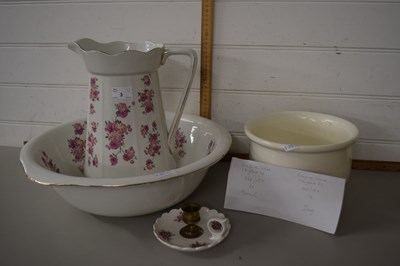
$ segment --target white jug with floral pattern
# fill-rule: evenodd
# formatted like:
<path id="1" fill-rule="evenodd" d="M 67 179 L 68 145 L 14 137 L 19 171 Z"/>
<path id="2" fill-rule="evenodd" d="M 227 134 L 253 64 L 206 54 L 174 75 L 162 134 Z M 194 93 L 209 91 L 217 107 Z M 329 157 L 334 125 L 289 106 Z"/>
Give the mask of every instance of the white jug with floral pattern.
<path id="1" fill-rule="evenodd" d="M 86 141 L 84 174 L 89 177 L 123 177 L 143 175 L 166 171 L 177 168 L 172 151 L 176 136 L 179 136 L 178 126 L 193 79 L 197 63 L 196 53 L 191 49 L 178 49 L 174 50 L 166 49 L 163 44 L 150 42 L 134 43 L 121 42 L 101 43 L 85 38 L 69 44 L 68 48 L 81 56 L 90 75 L 89 84 L 89 103 L 86 127 Z M 190 58 L 189 76 L 179 105 L 172 124 L 168 132 L 161 96 L 158 74 L 159 67 L 164 64 L 167 58 L 172 55 L 184 55 Z"/>

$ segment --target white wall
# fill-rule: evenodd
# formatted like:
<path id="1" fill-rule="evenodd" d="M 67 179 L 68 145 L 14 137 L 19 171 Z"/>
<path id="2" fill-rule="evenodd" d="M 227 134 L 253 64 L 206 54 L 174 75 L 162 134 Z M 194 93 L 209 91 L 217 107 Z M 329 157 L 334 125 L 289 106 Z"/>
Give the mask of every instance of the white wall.
<path id="1" fill-rule="evenodd" d="M 232 152 L 247 152 L 248 142 L 243 132 L 243 123 L 255 114 L 266 111 L 291 110 L 310 110 L 338 115 L 355 123 L 361 131 L 360 139 L 355 148 L 355 159 L 400 161 L 400 1 L 330 1 L 326 0 L 308 1 L 297 0 L 287 1 L 225 1 L 215 2 L 214 56 L 212 117 L 231 131 L 234 138 Z M 86 88 L 87 76 L 80 58 L 66 48 L 67 43 L 87 36 L 103 42 L 115 40 L 137 41 L 150 40 L 161 42 L 172 48 L 187 47 L 200 51 L 200 35 L 201 1 L 107 1 L 103 0 L 67 1 L 48 0 L 44 1 L 0 1 L 0 145 L 21 146 L 22 142 L 59 123 L 85 116 L 87 93 Z M 172 59 L 160 70 L 166 109 L 174 110 L 184 79 L 185 59 Z M 185 112 L 198 113 L 199 105 L 199 71 Z"/>

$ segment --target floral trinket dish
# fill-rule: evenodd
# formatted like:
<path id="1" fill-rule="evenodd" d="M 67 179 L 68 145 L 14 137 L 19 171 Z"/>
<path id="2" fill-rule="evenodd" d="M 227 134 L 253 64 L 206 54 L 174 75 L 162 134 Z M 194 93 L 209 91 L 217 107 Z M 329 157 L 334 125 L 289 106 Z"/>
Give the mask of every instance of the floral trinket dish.
<path id="1" fill-rule="evenodd" d="M 165 213 L 157 219 L 153 226 L 153 232 L 157 239 L 163 244 L 171 248 L 179 251 L 190 252 L 206 250 L 215 246 L 221 242 L 226 238 L 230 231 L 231 226 L 229 221 L 222 212 L 220 213 L 213 209 L 211 210 L 205 207 L 202 207 L 199 212 L 201 218 L 197 225 L 201 227 L 204 233 L 200 236 L 196 238 L 186 238 L 181 235 L 180 231 L 185 225 L 183 218 L 183 209 L 173 209 L 167 213 Z"/>

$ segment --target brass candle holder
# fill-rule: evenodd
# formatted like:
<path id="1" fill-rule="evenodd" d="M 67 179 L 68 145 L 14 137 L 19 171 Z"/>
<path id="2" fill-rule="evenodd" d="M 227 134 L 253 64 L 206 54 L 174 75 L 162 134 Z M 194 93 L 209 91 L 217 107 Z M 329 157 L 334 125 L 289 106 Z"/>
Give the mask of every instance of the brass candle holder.
<path id="1" fill-rule="evenodd" d="M 200 220 L 200 214 L 199 212 L 202 206 L 196 203 L 187 203 L 182 207 L 183 215 L 183 220 L 186 225 L 180 231 L 181 236 L 185 237 L 186 238 L 196 238 L 202 235 L 203 233 L 203 229 L 199 226 L 197 224 Z"/>

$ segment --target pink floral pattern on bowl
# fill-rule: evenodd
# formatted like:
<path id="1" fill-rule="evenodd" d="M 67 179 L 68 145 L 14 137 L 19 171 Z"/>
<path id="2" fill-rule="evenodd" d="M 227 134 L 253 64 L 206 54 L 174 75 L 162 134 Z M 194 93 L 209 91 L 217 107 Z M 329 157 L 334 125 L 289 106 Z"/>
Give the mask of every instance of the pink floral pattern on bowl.
<path id="1" fill-rule="evenodd" d="M 52 171 L 56 173 L 61 173 L 59 167 L 54 163 L 52 159 L 50 159 L 46 152 L 42 151 L 42 154 L 41 159 L 45 167 Z"/>
<path id="2" fill-rule="evenodd" d="M 82 174 L 83 172 L 83 168 L 85 157 L 85 150 L 86 142 L 84 136 L 85 134 L 86 122 L 82 123 L 76 123 L 72 125 L 74 130 L 74 136 L 71 138 L 67 139 L 68 147 L 73 157 L 72 161 L 78 164 L 78 167 Z"/>
<path id="3" fill-rule="evenodd" d="M 184 149 L 184 144 L 188 143 L 187 142 L 186 137 L 184 134 L 184 133 L 181 128 L 178 128 L 178 129 L 175 134 L 175 141 L 174 148 L 178 150 L 178 156 L 182 158 L 184 157 L 186 153 Z"/>
<path id="4" fill-rule="evenodd" d="M 179 234 L 180 229 L 186 225 L 183 221 L 183 211 L 180 209 L 174 209 L 167 213 L 165 213 L 157 219 L 153 226 L 153 233 L 160 242 L 169 247 L 181 251 L 198 251 L 208 249 L 218 244 L 224 240 L 229 233 L 230 229 L 230 225 L 228 220 L 226 233 L 219 239 L 212 238 L 210 233 L 207 228 L 207 222 L 213 218 L 225 218 L 225 215 L 214 210 L 211 210 L 203 206 L 200 210 L 200 221 L 197 225 L 203 228 L 204 233 L 200 237 L 193 239 L 184 238 Z M 217 229 L 219 225 L 215 225 Z"/>

